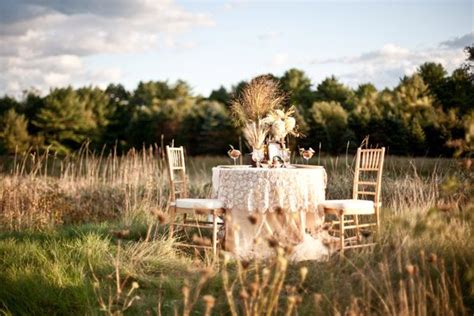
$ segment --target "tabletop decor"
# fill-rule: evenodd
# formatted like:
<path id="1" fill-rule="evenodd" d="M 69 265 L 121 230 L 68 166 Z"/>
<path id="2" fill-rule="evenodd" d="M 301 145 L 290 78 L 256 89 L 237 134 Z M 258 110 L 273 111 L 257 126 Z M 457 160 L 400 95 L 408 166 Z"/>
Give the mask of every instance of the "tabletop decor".
<path id="1" fill-rule="evenodd" d="M 232 145 L 229 145 L 231 149 L 229 150 L 228 151 L 228 155 L 232 160 L 233 158 L 234 165 L 236 165 L 236 160 L 241 156 L 241 152 L 233 147 Z"/>
<path id="2" fill-rule="evenodd" d="M 273 110 L 262 120 L 265 125 L 269 126 L 270 134 L 272 138 L 271 140 L 282 143 L 284 143 L 286 135 L 291 135 L 297 137 L 301 136 L 296 129 L 296 122 L 295 118 L 291 116 L 295 111 L 295 107 L 291 106 L 286 112 L 280 109 Z"/>
<path id="3" fill-rule="evenodd" d="M 232 101 L 231 108 L 236 125 L 243 127 L 243 134 L 247 144 L 251 149 L 252 160 L 255 162 L 256 168 L 262 166 L 262 162 L 267 166 L 287 166 L 289 163 L 280 163 L 280 160 L 284 162 L 288 162 L 291 155 L 286 147 L 285 139 L 288 135 L 299 137 L 300 135 L 297 131 L 296 121 L 293 115 L 295 111 L 295 107 L 290 107 L 286 112 L 283 108 L 283 103 L 285 99 L 285 94 L 281 91 L 277 82 L 270 76 L 264 75 L 255 78 L 248 84 L 244 87 L 240 95 Z M 278 156 L 277 160 L 272 159 Z M 271 145 L 273 143 L 279 146 Z"/>
<path id="4" fill-rule="evenodd" d="M 301 148 L 299 149 L 300 155 L 306 162 L 306 164 L 308 164 L 310 159 L 312 158 L 315 152 L 311 147 L 308 149 Z"/>

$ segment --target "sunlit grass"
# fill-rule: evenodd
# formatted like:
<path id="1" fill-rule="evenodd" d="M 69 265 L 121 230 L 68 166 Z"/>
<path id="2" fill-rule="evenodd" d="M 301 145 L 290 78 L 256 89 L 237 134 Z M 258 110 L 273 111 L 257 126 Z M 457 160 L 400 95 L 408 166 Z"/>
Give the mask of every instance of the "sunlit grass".
<path id="1" fill-rule="evenodd" d="M 108 313 L 153 314 L 191 313 L 204 315 L 207 309 L 222 315 L 232 312 L 232 305 L 238 314 L 248 313 L 244 305 L 266 309 L 272 299 L 277 298 L 273 311 L 279 314 L 336 314 L 340 313 L 409 315 L 440 314 L 467 314 L 474 307 L 474 240 L 472 234 L 472 175 L 452 159 L 439 159 L 387 157 L 383 185 L 382 237 L 374 249 L 347 253 L 344 257 L 334 256 L 325 262 L 290 263 L 283 271 L 282 260 L 287 260 L 284 252 L 267 262 L 220 261 L 220 265 L 207 266 L 205 261 L 173 247 L 173 241 L 166 238 L 166 226 L 158 220 L 167 202 L 167 180 L 163 170 L 163 162 L 152 149 L 119 157 L 113 156 L 102 157 L 84 153 L 62 160 L 31 155 L 17 158 L 15 165 L 0 176 L 0 308 L 6 314 L 98 314 L 103 310 Z M 353 156 L 319 158 L 328 173 L 327 198 L 349 198 L 352 185 Z M 187 160 L 192 196 L 207 197 L 211 192 L 211 167 L 221 164 L 230 164 L 230 159 L 223 157 L 197 157 Z M 283 283 L 280 289 L 262 283 L 265 274 L 273 281 L 276 275 L 282 276 Z M 301 279 L 302 267 L 309 269 L 305 278 Z"/>

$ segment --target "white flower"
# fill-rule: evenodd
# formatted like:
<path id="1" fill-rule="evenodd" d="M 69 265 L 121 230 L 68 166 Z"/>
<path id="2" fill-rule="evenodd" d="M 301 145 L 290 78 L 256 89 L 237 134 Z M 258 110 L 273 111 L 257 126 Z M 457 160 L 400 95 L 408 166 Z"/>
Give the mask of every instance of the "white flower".
<path id="1" fill-rule="evenodd" d="M 285 122 L 284 122 L 281 120 L 277 120 L 272 124 L 271 131 L 271 132 L 274 137 L 276 141 L 279 141 L 285 137 L 287 133 L 286 134 Z"/>
<path id="2" fill-rule="evenodd" d="M 286 115 L 284 111 L 283 113 L 283 111 L 278 109 L 278 110 L 275 111 L 275 112 L 278 117 L 278 118 L 283 119 L 284 119 Z"/>
<path id="3" fill-rule="evenodd" d="M 266 117 L 261 120 L 261 124 L 262 123 L 266 125 L 270 126 L 274 123 L 275 119 L 273 116 L 269 115 L 266 116 Z"/>
<path id="4" fill-rule="evenodd" d="M 285 126 L 286 132 L 292 132 L 296 125 L 296 120 L 292 117 L 287 117 L 285 120 Z"/>

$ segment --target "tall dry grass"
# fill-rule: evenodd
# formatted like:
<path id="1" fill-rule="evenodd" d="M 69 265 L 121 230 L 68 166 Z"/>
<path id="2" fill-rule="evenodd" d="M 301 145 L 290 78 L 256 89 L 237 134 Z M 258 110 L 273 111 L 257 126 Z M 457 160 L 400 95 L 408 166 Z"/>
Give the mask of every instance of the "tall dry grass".
<path id="1" fill-rule="evenodd" d="M 155 314 L 226 313 L 250 315 L 300 314 L 401 315 L 468 315 L 474 305 L 474 242 L 472 232 L 472 173 L 460 166 L 456 160 L 440 159 L 387 157 L 383 185 L 382 237 L 374 249 L 347 253 L 345 257 L 333 256 L 326 262 L 290 263 L 285 251 L 275 246 L 275 257 L 271 260 L 246 262 L 224 259 L 219 266 L 205 267 L 204 261 L 196 261 L 173 248 L 173 241 L 163 238 L 166 225 L 157 225 L 157 215 L 163 211 L 167 198 L 167 179 L 163 170 L 164 162 L 159 148 L 154 147 L 119 155 L 115 153 L 93 153 L 85 146 L 79 153 L 60 159 L 53 155 L 26 153 L 4 163 L 0 177 L 0 268 L 4 272 L 0 278 L 7 287 L 0 290 L 0 310 L 9 313 L 61 313 L 70 310 L 91 314 L 101 311 L 110 314 Z M 328 172 L 327 198 L 349 198 L 352 185 L 353 156 L 322 157 L 320 162 Z M 231 161 L 221 157 L 196 157 L 187 160 L 192 196 L 209 197 L 211 190 L 211 167 Z M 21 296 L 29 300 L 29 304 L 21 304 Z"/>

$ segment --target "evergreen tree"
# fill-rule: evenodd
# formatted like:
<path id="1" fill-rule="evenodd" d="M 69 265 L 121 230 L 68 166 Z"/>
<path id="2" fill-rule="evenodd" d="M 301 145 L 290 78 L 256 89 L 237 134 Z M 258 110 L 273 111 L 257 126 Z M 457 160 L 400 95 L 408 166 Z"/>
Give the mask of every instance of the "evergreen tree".
<path id="1" fill-rule="evenodd" d="M 52 150 L 62 153 L 67 153 L 71 149 L 77 149 L 87 139 L 92 135 L 93 130 L 97 128 L 97 124 L 95 121 L 95 116 L 92 110 L 78 94 L 73 88 L 70 87 L 66 88 L 61 88 L 52 90 L 45 100 L 45 105 L 38 113 L 33 123 L 36 127 L 40 129 L 40 134 L 44 136 L 45 145 L 51 145 Z"/>
<path id="2" fill-rule="evenodd" d="M 2 152 L 15 153 L 15 151 L 20 152 L 20 153 L 26 151 L 30 145 L 30 137 L 27 128 L 28 122 L 23 114 L 19 114 L 12 108 L 6 112 L 2 118 L 2 124 L 0 132 L 0 151 Z"/>
<path id="3" fill-rule="evenodd" d="M 312 141 L 317 145 L 320 141 L 327 151 L 333 153 L 338 153 L 345 150 L 347 142 L 353 140 L 354 136 L 352 132 L 348 127 L 348 114 L 339 103 L 333 101 L 329 102 L 315 102 L 311 110 L 312 119 L 311 132 Z"/>
<path id="4" fill-rule="evenodd" d="M 311 89 L 312 84 L 311 81 L 303 71 L 294 68 L 285 72 L 284 74 L 280 79 L 281 86 L 284 91 L 288 94 L 289 98 L 289 105 L 295 105 L 299 112 L 306 116 L 315 100 L 314 93 Z"/>
<path id="5" fill-rule="evenodd" d="M 344 109 L 348 111 L 352 110 L 353 105 L 352 100 L 354 93 L 351 89 L 345 86 L 341 83 L 333 76 L 325 79 L 317 86 L 316 95 L 316 100 L 319 101 L 328 101 L 326 102 L 334 101 L 342 105 Z"/>
<path id="6" fill-rule="evenodd" d="M 183 120 L 178 138 L 179 143 L 190 144 L 187 148 L 188 153 L 195 155 L 212 154 L 223 155 L 227 152 L 230 143 L 237 146 L 238 138 L 236 129 L 232 125 L 229 112 L 223 104 L 215 101 L 203 101 L 194 105 Z"/>
<path id="7" fill-rule="evenodd" d="M 215 90 L 212 91 L 208 99 L 211 101 L 217 101 L 227 106 L 228 106 L 231 99 L 231 97 L 224 86 L 221 86 L 219 89 Z"/>

